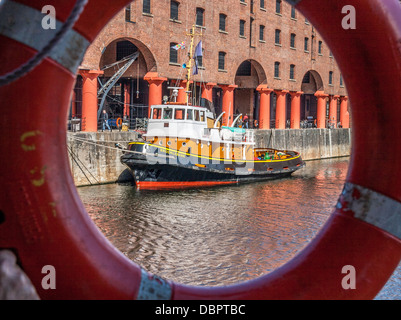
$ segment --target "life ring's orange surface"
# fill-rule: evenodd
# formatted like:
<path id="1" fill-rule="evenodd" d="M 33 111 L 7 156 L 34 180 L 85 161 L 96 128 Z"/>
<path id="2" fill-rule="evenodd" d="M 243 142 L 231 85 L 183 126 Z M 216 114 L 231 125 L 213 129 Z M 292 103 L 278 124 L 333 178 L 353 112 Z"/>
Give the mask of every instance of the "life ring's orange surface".
<path id="1" fill-rule="evenodd" d="M 73 183 L 69 168 L 66 144 L 66 117 L 75 77 L 76 66 L 65 61 L 80 59 L 85 50 L 85 44 L 75 51 L 69 50 L 59 52 L 65 59 L 54 56 L 47 58 L 31 72 L 10 84 L 0 87 L 0 97 L 3 106 L 0 120 L 1 152 L 1 201 L 0 248 L 11 248 L 17 254 L 20 264 L 44 299 L 234 299 L 351 299 L 373 298 L 387 281 L 401 259 L 401 204 L 401 167 L 393 160 L 401 158 L 401 127 L 398 122 L 401 117 L 401 109 L 397 106 L 401 98 L 401 61 L 399 47 L 401 20 L 399 4 L 397 0 L 355 0 L 351 2 L 358 12 L 356 29 L 345 30 L 342 26 L 342 8 L 350 3 L 345 0 L 291 0 L 293 4 L 316 26 L 329 45 L 342 71 L 352 105 L 353 135 L 353 149 L 347 181 L 334 212 L 324 227 L 312 242 L 291 261 L 268 275 L 240 284 L 214 288 L 188 286 L 170 282 L 148 274 L 116 250 L 97 229 L 85 211 Z M 130 0 L 90 0 L 74 28 L 79 43 L 91 42 L 108 20 Z M 39 50 L 20 34 L 31 32 L 22 23 L 18 30 L 1 28 L 0 75 L 17 68 Z M 5 26 L 9 20 L 2 18 L 16 10 L 35 17 L 43 6 L 51 4 L 56 8 L 57 18 L 62 24 L 70 14 L 75 1 L 20 0 L 6 2 L 2 9 L 0 23 Z M 41 289 L 42 269 L 47 264 L 55 267 L 58 287 L 54 290 Z M 354 266 L 356 273 L 356 289 L 343 289 L 343 266 Z M 46 31 L 31 25 L 40 38 Z M 393 153 L 386 160 L 380 156 L 389 150 Z M 79 57 L 68 55 L 78 53 Z"/>

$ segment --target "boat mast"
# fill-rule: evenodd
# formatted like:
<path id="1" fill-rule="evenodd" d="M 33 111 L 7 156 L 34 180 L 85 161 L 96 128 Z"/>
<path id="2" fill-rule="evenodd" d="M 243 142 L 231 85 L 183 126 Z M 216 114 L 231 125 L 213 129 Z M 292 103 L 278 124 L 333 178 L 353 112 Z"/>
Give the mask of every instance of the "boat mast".
<path id="1" fill-rule="evenodd" d="M 190 82 L 192 66 L 193 55 L 194 39 L 195 35 L 202 36 L 202 33 L 198 34 L 195 34 L 195 30 L 196 28 L 194 24 L 191 29 L 189 34 L 186 34 L 191 37 L 190 48 L 188 55 L 189 60 L 186 67 L 187 69 L 187 74 L 186 93 L 186 103 L 188 106 L 189 101 L 190 89 Z"/>

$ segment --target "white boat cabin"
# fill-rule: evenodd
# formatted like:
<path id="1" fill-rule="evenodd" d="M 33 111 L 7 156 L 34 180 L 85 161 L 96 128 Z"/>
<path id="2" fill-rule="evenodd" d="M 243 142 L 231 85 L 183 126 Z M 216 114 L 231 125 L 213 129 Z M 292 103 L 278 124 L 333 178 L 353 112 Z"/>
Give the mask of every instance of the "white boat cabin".
<path id="1" fill-rule="evenodd" d="M 196 140 L 206 140 L 211 142 L 228 143 L 254 144 L 254 138 L 253 131 L 240 128 L 230 127 L 221 127 L 220 122 L 223 113 L 215 120 L 213 114 L 206 108 L 197 106 L 170 104 L 164 105 L 156 105 L 152 106 L 146 135 L 143 135 L 147 138 L 154 137 L 173 137 Z"/>

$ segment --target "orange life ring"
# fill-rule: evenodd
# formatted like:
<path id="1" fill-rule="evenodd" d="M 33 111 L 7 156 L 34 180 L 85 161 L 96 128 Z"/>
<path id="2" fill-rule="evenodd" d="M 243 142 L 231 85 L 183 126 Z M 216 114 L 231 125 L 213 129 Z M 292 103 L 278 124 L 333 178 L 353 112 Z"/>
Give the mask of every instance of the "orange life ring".
<path id="1" fill-rule="evenodd" d="M 81 41 L 62 42 L 64 46 L 71 45 L 76 50 L 66 50 L 45 59 L 34 70 L 10 84 L 0 87 L 0 96 L 3 106 L 0 122 L 1 142 L 1 171 L 0 180 L 3 190 L 0 194 L 0 248 L 12 248 L 18 256 L 18 260 L 43 299 L 311 299 L 354 299 L 373 298 L 387 281 L 401 259 L 400 211 L 401 203 L 401 168 L 392 162 L 401 158 L 401 129 L 397 120 L 401 118 L 401 110 L 395 102 L 401 101 L 401 61 L 399 47 L 401 35 L 401 20 L 398 0 L 355 0 L 351 2 L 358 12 L 356 29 L 347 30 L 342 27 L 343 7 L 348 6 L 349 0 L 289 0 L 316 26 L 331 48 L 343 73 L 353 109 L 353 152 L 346 184 L 335 209 L 329 220 L 313 241 L 291 261 L 268 275 L 246 282 L 229 286 L 212 288 L 181 285 L 150 275 L 117 251 L 98 230 L 85 211 L 73 183 L 68 162 L 65 125 L 70 96 L 75 79 L 75 72 L 86 45 L 76 49 L 73 43 L 90 43 L 110 18 L 131 0 L 89 0 L 80 18 L 74 27 L 74 36 Z M 27 41 L 28 37 L 18 37 L 18 33 L 29 33 L 21 23 L 18 30 L 2 28 L 0 74 L 4 74 L 18 67 L 40 50 Z M 24 11 L 31 17 L 40 13 L 44 2 L 40 0 L 6 1 L 0 14 L 5 16 Z M 45 265 L 55 266 L 57 280 L 57 290 L 44 290 L 40 284 L 44 275 L 41 271 Z M 60 24 L 66 21 L 74 5 L 74 1 L 61 0 L 54 3 Z M 344 266 L 353 266 L 356 272 L 356 288 L 347 290 L 342 285 Z M 392 149 L 392 158 L 372 157 L 372 149 L 379 155 Z M 46 31 L 36 27 L 36 32 L 42 37 Z M 0 23 L 4 25 L 9 19 L 0 18 Z M 12 18 L 18 23 L 19 13 Z"/>
<path id="2" fill-rule="evenodd" d="M 116 120 L 116 124 L 117 128 L 121 127 L 122 125 L 122 118 L 117 118 Z"/>

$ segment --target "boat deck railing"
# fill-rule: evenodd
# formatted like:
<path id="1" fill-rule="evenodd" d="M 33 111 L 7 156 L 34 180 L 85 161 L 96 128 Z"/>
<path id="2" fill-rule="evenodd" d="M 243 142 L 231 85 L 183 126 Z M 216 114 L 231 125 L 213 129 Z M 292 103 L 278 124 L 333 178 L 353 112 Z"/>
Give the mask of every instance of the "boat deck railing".
<path id="1" fill-rule="evenodd" d="M 255 138 L 254 130 L 249 130 L 242 128 L 223 127 L 219 129 L 221 138 L 225 141 L 244 142 L 249 143 L 253 143 L 255 142 Z"/>

